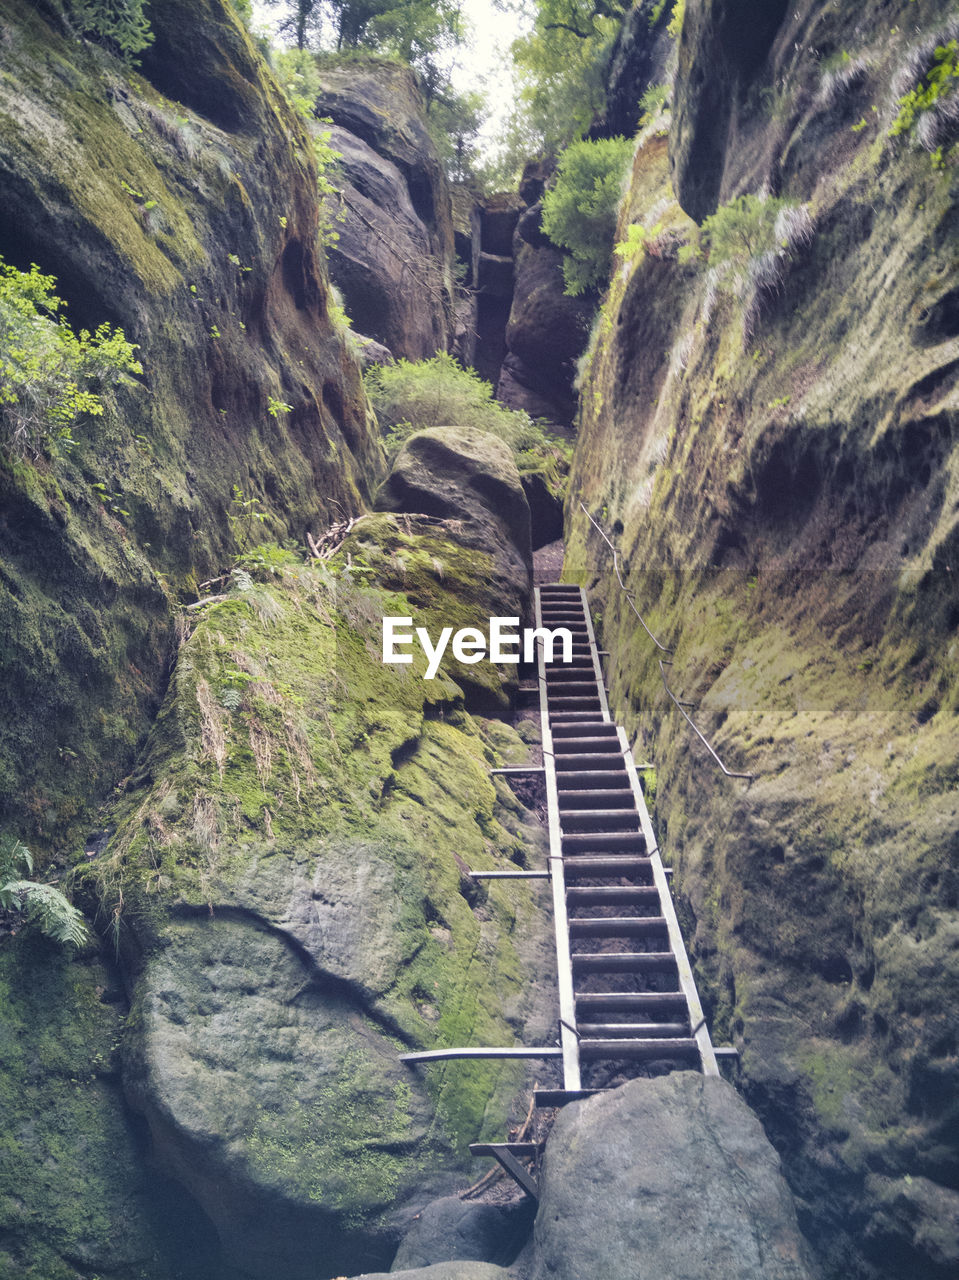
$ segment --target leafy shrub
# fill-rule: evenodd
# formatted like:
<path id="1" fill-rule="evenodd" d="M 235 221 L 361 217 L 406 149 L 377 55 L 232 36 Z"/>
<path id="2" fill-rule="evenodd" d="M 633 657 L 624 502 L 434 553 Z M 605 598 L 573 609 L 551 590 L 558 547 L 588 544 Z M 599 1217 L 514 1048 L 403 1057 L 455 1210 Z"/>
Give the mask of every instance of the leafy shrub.
<path id="1" fill-rule="evenodd" d="M 146 0 L 70 0 L 70 10 L 77 24 L 85 34 L 99 36 L 110 45 L 127 61 L 133 63 L 137 55 L 152 44 L 154 37 L 144 10 Z"/>
<path id="2" fill-rule="evenodd" d="M 7 438 L 20 453 L 28 449 L 36 455 L 56 441 L 67 447 L 72 443 L 72 428 L 82 415 L 101 416 L 105 408 L 99 390 L 106 386 L 132 382 L 129 375 L 142 372 L 134 344 L 127 342 L 122 331 L 103 323 L 92 336 L 86 329 L 75 334 L 60 313 L 67 305 L 54 294 L 55 278 L 41 273 L 35 263 L 26 274 L 0 260 L 0 426 Z"/>
<path id="3" fill-rule="evenodd" d="M 778 281 L 784 261 L 793 250 L 811 239 L 812 223 L 806 208 L 792 201 L 752 195 L 743 195 L 721 207 L 702 223 L 700 242 L 719 287 L 741 295 L 746 285 L 767 286 Z"/>
<path id="4" fill-rule="evenodd" d="M 385 431 L 388 453 L 395 454 L 408 437 L 419 430 L 445 426 L 459 426 L 486 431 L 499 437 L 513 449 L 520 471 L 540 469 L 534 459 L 545 454 L 568 462 L 569 446 L 536 423 L 526 413 L 510 410 L 494 400 L 491 386 L 474 371 L 461 368 L 449 354 L 440 353 L 432 359 L 419 362 L 401 360 L 393 365 L 371 365 L 364 375 L 368 395 Z"/>
<path id="5" fill-rule="evenodd" d="M 649 85 L 640 98 L 640 113 L 639 124 L 640 128 L 644 128 L 652 122 L 668 105 L 670 101 L 671 90 L 668 84 Z"/>
<path id="6" fill-rule="evenodd" d="M 925 43 L 914 50 L 894 83 L 894 91 L 897 95 L 897 114 L 889 131 L 890 138 L 913 133 L 923 147 L 933 152 L 952 136 L 959 119 L 959 93 L 956 82 L 959 77 L 959 40 L 955 36 L 940 43 Z"/>
<path id="7" fill-rule="evenodd" d="M 22 913 L 27 923 L 55 942 L 79 946 L 87 940 L 89 935 L 81 914 L 60 891 L 49 885 L 17 877 L 33 872 L 33 861 L 29 850 L 16 837 L 7 836 L 0 838 L 0 909 Z"/>
<path id="8" fill-rule="evenodd" d="M 628 163 L 634 150 L 631 139 L 617 138 L 572 143 L 561 155 L 553 187 L 544 196 L 542 227 L 552 242 L 568 251 L 563 266 L 566 293 L 575 296 L 602 285 L 609 278 L 617 212 Z"/>

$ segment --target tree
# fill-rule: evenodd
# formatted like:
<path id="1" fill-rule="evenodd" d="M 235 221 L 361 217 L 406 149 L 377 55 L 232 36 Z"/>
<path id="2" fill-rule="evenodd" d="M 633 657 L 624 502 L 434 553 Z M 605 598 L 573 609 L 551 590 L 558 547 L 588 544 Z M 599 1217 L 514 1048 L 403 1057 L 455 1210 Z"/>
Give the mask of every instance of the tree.
<path id="1" fill-rule="evenodd" d="M 594 141 L 579 141 L 570 145 L 561 155 L 554 184 L 544 197 L 542 226 L 548 238 L 568 252 L 563 263 L 566 293 L 574 296 L 599 287 L 609 278 L 618 206 L 622 194 L 626 168 L 633 151 L 633 142 L 625 137 Z"/>
<path id="2" fill-rule="evenodd" d="M 508 128 L 507 147 L 511 168 L 521 167 L 522 160 L 534 154 L 555 155 L 570 142 L 582 136 L 605 103 L 607 61 L 627 7 L 618 0 L 534 0 L 532 29 L 513 43 L 512 54 L 518 77 L 519 93 L 516 113 Z"/>

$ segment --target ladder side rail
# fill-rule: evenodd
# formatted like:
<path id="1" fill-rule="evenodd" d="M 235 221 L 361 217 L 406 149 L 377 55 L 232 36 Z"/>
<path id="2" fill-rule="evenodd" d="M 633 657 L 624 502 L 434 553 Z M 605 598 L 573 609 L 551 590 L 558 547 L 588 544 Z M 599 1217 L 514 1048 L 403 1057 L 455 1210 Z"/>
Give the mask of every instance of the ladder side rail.
<path id="1" fill-rule="evenodd" d="M 589 606 L 584 588 L 580 587 L 582 605 L 586 624 L 592 662 L 594 670 L 601 709 L 602 718 L 604 722 L 611 723 L 611 718 L 608 703 L 605 684 L 605 677 L 601 663 Z"/>
<path id="2" fill-rule="evenodd" d="M 618 733 L 643 832 L 646 839 L 654 882 L 659 892 L 662 916 L 666 918 L 669 943 L 677 964 L 680 986 L 686 998 L 692 1033 L 698 1045 L 703 1074 L 707 1076 L 719 1076 L 719 1068 L 675 909 L 673 900 L 625 730 L 622 726 L 618 726 Z"/>
<path id="3" fill-rule="evenodd" d="M 579 1041 L 576 1026 L 575 1001 L 562 852 L 558 796 L 553 744 L 549 716 L 544 645 L 541 639 L 537 645 L 537 667 L 540 696 L 541 733 L 546 785 L 549 846 L 549 866 L 551 874 L 560 1017 L 559 1033 L 562 1051 L 564 1086 L 567 1090 L 580 1090 L 581 1084 Z M 540 592 L 536 588 L 534 595 L 536 627 L 543 627 Z"/>

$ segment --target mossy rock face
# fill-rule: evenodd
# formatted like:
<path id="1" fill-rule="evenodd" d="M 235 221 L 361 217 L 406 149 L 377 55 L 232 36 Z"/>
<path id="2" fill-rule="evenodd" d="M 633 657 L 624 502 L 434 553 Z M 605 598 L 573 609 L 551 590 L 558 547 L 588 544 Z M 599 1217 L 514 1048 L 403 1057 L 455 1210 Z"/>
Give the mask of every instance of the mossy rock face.
<path id="1" fill-rule="evenodd" d="M 72 451 L 22 457 L 0 441 L 0 500 L 4 510 L 0 600 L 3 676 L 0 686 L 0 822 L 43 849 L 84 838 L 84 815 L 128 769 L 163 687 L 172 632 L 171 599 L 194 599 L 195 584 L 222 573 L 248 535 L 233 490 L 266 519 L 253 527 L 274 539 L 297 538 L 361 507 L 379 476 L 381 455 L 354 358 L 327 314 L 328 283 L 317 240 L 318 212 L 311 143 L 227 4 L 167 2 L 150 14 L 156 38 L 139 75 L 34 7 L 3 0 L 4 66 L 0 86 L 0 255 L 23 270 L 33 261 L 56 278 L 72 325 L 92 330 L 109 320 L 139 345 L 144 374 L 138 385 L 108 393 L 105 416 L 76 424 Z"/>
<path id="2" fill-rule="evenodd" d="M 740 1045 L 743 1088 L 784 1160 L 805 1228 L 831 1275 L 944 1277 L 959 1261 L 959 1244 L 941 1222 L 956 1213 L 956 919 L 955 828 L 959 777 L 955 565 L 956 372 L 954 327 L 944 320 L 956 288 L 954 175 L 906 140 L 887 139 L 881 95 L 917 37 L 876 18 L 874 39 L 863 45 L 861 17 L 816 4 L 807 12 L 819 49 L 847 50 L 866 67 L 836 89 L 789 16 L 776 36 L 750 95 L 727 102 L 737 126 L 717 161 L 722 178 L 711 199 L 758 191 L 775 168 L 782 197 L 809 203 L 812 237 L 781 255 L 776 289 L 709 292 L 705 263 L 679 261 L 678 248 L 692 234 L 669 191 L 663 140 L 647 137 L 638 152 L 623 222 L 666 223 L 655 244 L 613 280 L 583 385 L 582 419 L 567 508 L 567 566 L 590 588 L 610 666 L 611 706 L 657 768 L 656 823 L 675 877 L 714 1035 Z M 656 650 L 617 587 L 607 548 L 578 507 L 581 499 L 614 540 L 639 613 L 671 654 L 666 679 L 730 768 L 754 779 L 724 778 L 665 696 Z M 704 96 L 718 56 L 704 33 L 720 5 L 687 6 L 677 93 Z"/>
<path id="3" fill-rule="evenodd" d="M 0 951 L 0 1078 L 3 1092 L 4 1136 L 0 1144 L 0 1275 L 6 1280 L 74 1280 L 96 1274 L 107 1280 L 166 1280 L 172 1273 L 197 1278 L 210 1274 L 213 1260 L 197 1234 L 199 1216 L 183 1195 L 143 1165 L 142 1142 L 124 1107 L 119 1078 L 119 1047 L 126 1004 L 118 974 L 93 956 L 69 957 L 42 939 L 22 934 L 4 937 Z"/>
<path id="4" fill-rule="evenodd" d="M 546 1039 L 549 1015 L 537 1005 L 536 982 L 551 967 L 529 886 L 504 891 L 469 880 L 468 868 L 521 865 L 534 856 L 539 829 L 511 794 L 488 777 L 492 763 L 526 757 L 527 748 L 506 724 L 473 720 L 447 671 L 427 682 L 421 657 L 409 668 L 382 664 L 381 617 L 415 612 L 411 597 L 375 585 L 358 558 L 363 521 L 335 569 L 289 565 L 280 577 L 207 605 L 183 647 L 146 755 L 110 820 L 117 835 L 87 873 L 107 916 L 116 915 L 123 963 L 134 994 L 123 1063 L 127 1096 L 146 1121 L 161 1166 L 187 1188 L 213 1223 L 229 1261 L 251 1276 L 324 1277 L 388 1263 L 406 1222 L 422 1203 L 468 1182 L 465 1146 L 483 1135 L 499 1135 L 524 1073 L 514 1064 L 456 1063 L 413 1070 L 398 1061 L 405 1048 Z M 432 532 L 431 548 L 455 563 L 457 548 Z"/>
<path id="5" fill-rule="evenodd" d="M 385 345 L 397 358 L 426 359 L 449 348 L 454 334 L 453 276 L 454 234 L 451 196 L 445 174 L 427 125 L 425 99 L 411 69 L 392 61 L 370 57 L 353 60 L 341 67 L 324 64 L 320 69 L 322 86 L 316 105 L 316 116 L 333 121 L 330 144 L 340 153 L 336 183 L 340 190 L 335 241 L 328 249 L 331 276 L 344 295 L 346 307 L 357 331 Z"/>

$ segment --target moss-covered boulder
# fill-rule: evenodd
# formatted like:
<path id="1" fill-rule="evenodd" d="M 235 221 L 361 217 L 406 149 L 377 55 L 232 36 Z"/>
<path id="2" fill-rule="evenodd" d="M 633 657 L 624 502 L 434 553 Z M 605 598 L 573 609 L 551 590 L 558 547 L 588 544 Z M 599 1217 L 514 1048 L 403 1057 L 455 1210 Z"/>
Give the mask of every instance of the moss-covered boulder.
<path id="1" fill-rule="evenodd" d="M 530 890 L 486 888 L 468 878 L 468 868 L 508 866 L 534 858 L 538 831 L 507 787 L 488 776 L 492 763 L 523 760 L 527 749 L 507 725 L 471 719 L 449 675 L 425 681 L 422 658 L 406 667 L 382 664 L 381 617 L 416 612 L 409 596 L 372 585 L 355 536 L 334 570 L 289 564 L 279 577 L 213 601 L 196 614 L 147 752 L 113 815 L 114 840 L 87 873 L 107 916 L 112 917 L 133 1001 L 124 1048 L 124 1084 L 130 1104 L 146 1119 L 156 1160 L 189 1192 L 213 1224 L 228 1262 L 250 1276 L 329 1277 L 361 1266 L 387 1266 L 404 1225 L 423 1203 L 468 1181 L 466 1143 L 501 1130 L 524 1073 L 514 1064 L 455 1063 L 413 1070 L 398 1060 L 406 1047 L 509 1043 L 520 1034 L 541 1042 L 546 1033 L 534 981 L 547 965 Z M 430 551 L 455 566 L 456 548 L 434 536 Z M 465 565 L 451 575 L 450 594 L 465 587 Z M 410 574 L 423 573 L 423 551 Z"/>
<path id="2" fill-rule="evenodd" d="M 452 280 L 454 237 L 450 191 L 433 141 L 426 126 L 426 101 L 412 70 L 393 61 L 368 58 L 339 67 L 324 65 L 321 69 L 322 88 L 316 103 L 316 115 L 332 121 L 330 145 L 338 152 L 335 236 L 328 248 L 331 276 L 343 293 L 346 307 L 356 330 L 384 344 L 397 358 L 424 359 L 450 347 L 455 329 Z"/>
<path id="3" fill-rule="evenodd" d="M 417 513 L 460 522 L 457 539 L 464 547 L 482 552 L 496 563 L 500 576 L 511 584 L 501 602 L 524 612 L 528 606 L 531 566 L 530 510 L 510 447 L 492 434 L 471 428 L 443 427 L 415 433 L 405 441 L 376 497 L 377 510 L 404 513 Z"/>
<path id="4" fill-rule="evenodd" d="M 670 192 L 665 142 L 650 131 L 640 147 L 621 225 L 642 224 L 648 238 L 613 280 L 583 385 L 581 434 L 571 477 L 567 564 L 592 589 L 610 667 L 611 704 L 657 767 L 657 823 L 678 884 L 714 1033 L 741 1046 L 743 1088 L 779 1151 L 799 1204 L 800 1221 L 831 1275 L 946 1277 L 956 1260 L 956 1138 L 957 966 L 955 840 L 957 756 L 956 521 L 955 169 L 939 169 L 913 138 L 889 138 L 888 85 L 897 67 L 916 64 L 909 6 L 865 11 L 815 4 L 787 17 L 751 74 L 754 93 L 723 104 L 735 124 L 710 201 L 775 186 L 792 211 L 763 266 L 752 260 L 735 282 L 679 250 L 696 235 Z M 722 5 L 688 4 L 684 29 L 678 91 L 698 101 L 711 147 L 705 102 L 719 54 L 706 32 Z M 731 770 L 754 778 L 725 778 L 668 700 L 656 650 L 615 582 L 607 546 L 578 507 L 582 500 L 617 544 L 636 608 L 670 653 L 665 678 Z M 930 9 L 922 43 L 943 29 Z"/>
<path id="5" fill-rule="evenodd" d="M 79 39 L 61 7 L 3 2 L 0 7 L 4 46 L 0 101 L 0 256 L 23 271 L 33 262 L 55 277 L 72 325 L 92 330 L 109 320 L 139 345 L 144 372 L 138 384 L 108 394 L 106 414 L 75 424 L 73 449 L 52 445 L 37 456 L 0 440 L 0 500 L 3 540 L 0 574 L 0 822 L 45 847 L 84 836 L 83 815 L 125 772 L 162 691 L 173 632 L 171 600 L 195 598 L 195 585 L 223 572 L 253 526 L 282 541 L 360 508 L 382 465 L 355 360 L 327 310 L 328 285 L 317 237 L 319 215 L 311 143 L 230 9 L 218 0 L 171 0 L 149 11 L 155 39 L 138 75 L 96 43 Z"/>

